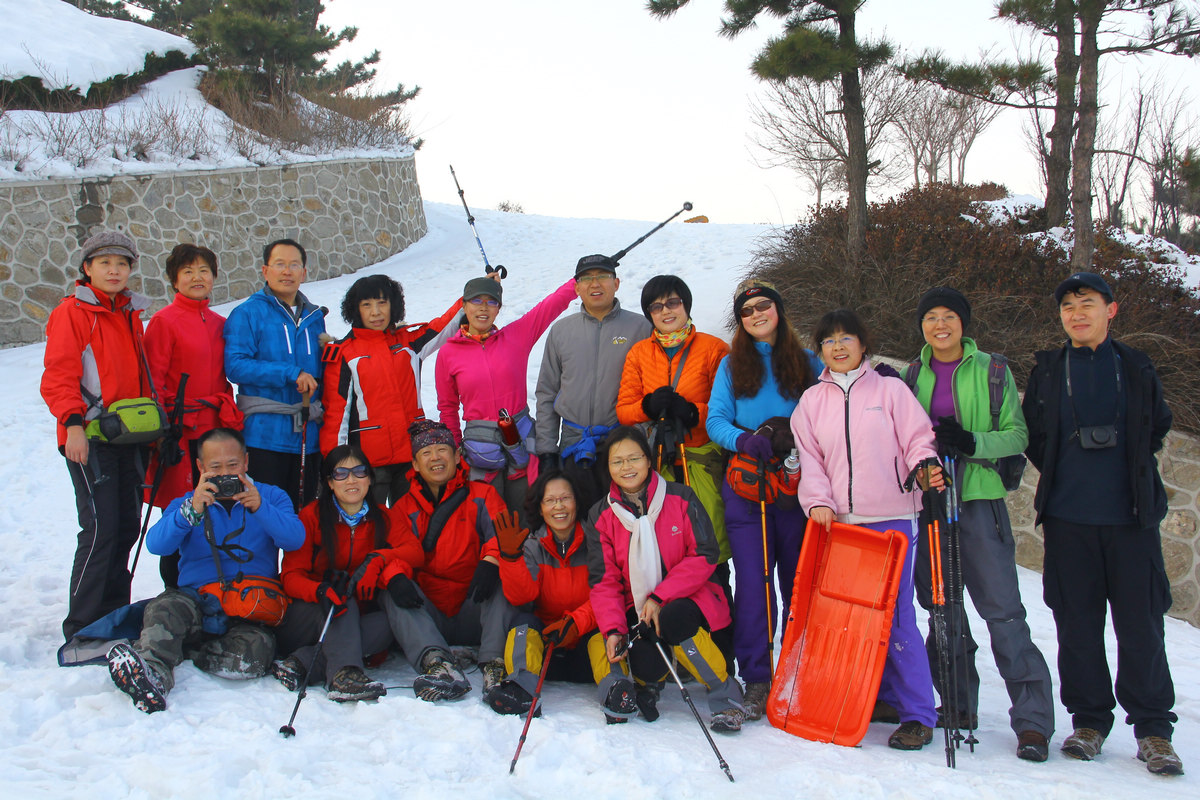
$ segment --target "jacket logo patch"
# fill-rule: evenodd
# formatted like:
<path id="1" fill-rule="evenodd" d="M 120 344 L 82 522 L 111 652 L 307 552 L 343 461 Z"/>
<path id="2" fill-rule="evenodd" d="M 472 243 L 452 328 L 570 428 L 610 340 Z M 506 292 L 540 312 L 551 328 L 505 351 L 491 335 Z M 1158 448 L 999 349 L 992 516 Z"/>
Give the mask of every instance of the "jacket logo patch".
<path id="1" fill-rule="evenodd" d="M 680 529 L 676 526 L 672 526 L 671 530 L 671 534 L 672 536 L 676 536 L 680 534 Z"/>
<path id="2" fill-rule="evenodd" d="M 617 335 L 612 338 L 612 344 L 617 345 L 623 345 L 628 343 L 629 341 L 628 337 L 621 335 Z"/>
<path id="3" fill-rule="evenodd" d="M 866 412 L 882 412 L 882 406 L 873 406 L 871 407 L 867 407 L 863 410 Z"/>

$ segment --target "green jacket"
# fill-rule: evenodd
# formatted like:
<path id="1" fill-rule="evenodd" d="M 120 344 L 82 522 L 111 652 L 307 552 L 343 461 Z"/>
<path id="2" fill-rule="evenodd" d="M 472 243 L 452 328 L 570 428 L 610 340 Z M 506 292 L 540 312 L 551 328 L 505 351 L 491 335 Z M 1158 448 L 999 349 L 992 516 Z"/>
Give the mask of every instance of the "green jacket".
<path id="1" fill-rule="evenodd" d="M 975 433 L 976 452 L 967 463 L 962 481 L 961 496 L 963 500 L 1004 498 L 1007 494 L 995 470 L 975 460 L 991 460 L 1023 452 L 1028 440 L 1028 432 L 1022 412 L 1017 388 L 1010 369 L 1006 369 L 1007 384 L 999 418 L 999 429 L 993 432 L 988 387 L 988 372 L 991 362 L 991 355 L 979 351 L 973 339 L 963 337 L 964 354 L 962 361 L 953 373 L 953 397 L 957 420 L 965 429 Z M 929 366 L 932 350 L 927 343 L 920 353 L 921 366 L 917 381 L 917 398 L 928 414 L 934 383 L 934 373 Z M 904 369 L 905 377 L 911 367 Z"/>

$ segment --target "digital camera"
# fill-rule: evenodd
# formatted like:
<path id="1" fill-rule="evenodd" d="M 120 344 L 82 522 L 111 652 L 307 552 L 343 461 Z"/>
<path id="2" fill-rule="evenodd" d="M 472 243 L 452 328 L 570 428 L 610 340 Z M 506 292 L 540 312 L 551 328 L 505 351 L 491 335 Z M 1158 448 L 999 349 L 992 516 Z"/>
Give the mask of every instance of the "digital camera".
<path id="1" fill-rule="evenodd" d="M 1079 435 L 1081 447 L 1085 449 L 1104 449 L 1115 447 L 1117 437 L 1115 424 L 1095 426 L 1079 427 Z"/>
<path id="2" fill-rule="evenodd" d="M 215 497 L 218 499 L 226 499 L 231 498 L 245 490 L 244 486 L 239 476 L 235 475 L 219 475 L 211 478 L 210 481 L 216 486 L 216 492 Z"/>

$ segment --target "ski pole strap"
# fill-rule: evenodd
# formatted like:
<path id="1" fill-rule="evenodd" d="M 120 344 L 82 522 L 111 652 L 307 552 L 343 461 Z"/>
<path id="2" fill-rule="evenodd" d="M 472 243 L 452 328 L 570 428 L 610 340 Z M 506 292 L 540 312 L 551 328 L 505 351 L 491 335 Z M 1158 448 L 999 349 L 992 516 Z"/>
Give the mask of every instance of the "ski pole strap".
<path id="1" fill-rule="evenodd" d="M 498 274 L 501 280 L 508 278 L 508 271 L 506 267 L 502 265 L 497 265 L 494 267 L 486 264 L 486 257 L 485 260 L 485 274 L 489 276 L 496 274 Z"/>

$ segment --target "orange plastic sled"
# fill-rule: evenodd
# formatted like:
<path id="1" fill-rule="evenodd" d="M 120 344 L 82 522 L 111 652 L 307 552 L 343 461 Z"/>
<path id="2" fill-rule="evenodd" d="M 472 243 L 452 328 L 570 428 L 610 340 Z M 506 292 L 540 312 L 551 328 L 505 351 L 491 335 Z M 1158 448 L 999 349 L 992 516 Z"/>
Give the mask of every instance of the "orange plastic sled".
<path id="1" fill-rule="evenodd" d="M 907 536 L 897 531 L 880 532 L 852 525 L 834 523 L 830 532 L 810 521 L 807 527 L 796 574 L 790 613 L 767 706 L 767 716 L 773 726 L 810 740 L 855 747 L 867 731 L 886 658 L 894 607 L 908 544 Z"/>

